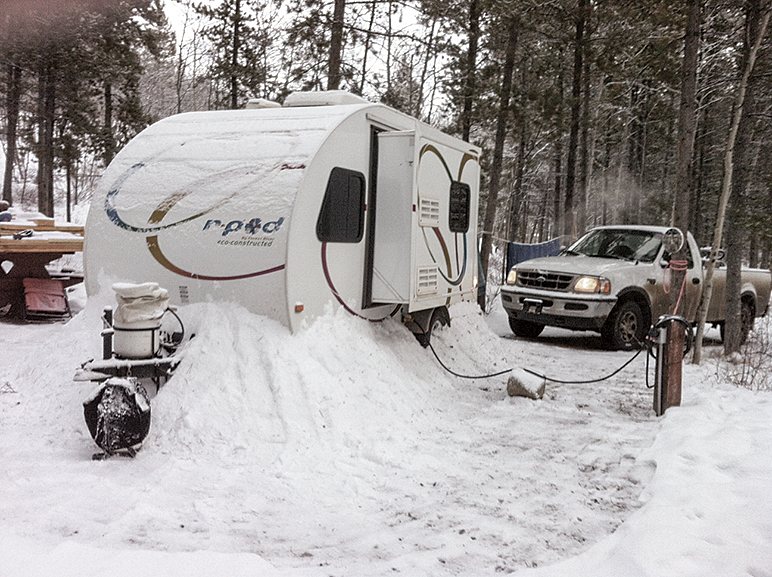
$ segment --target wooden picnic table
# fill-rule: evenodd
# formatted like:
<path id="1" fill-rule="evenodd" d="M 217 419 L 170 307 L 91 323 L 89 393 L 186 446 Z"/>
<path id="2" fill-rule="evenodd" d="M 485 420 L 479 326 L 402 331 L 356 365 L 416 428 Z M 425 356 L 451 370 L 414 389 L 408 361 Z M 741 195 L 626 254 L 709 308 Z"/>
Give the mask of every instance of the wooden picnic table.
<path id="1" fill-rule="evenodd" d="M 10 316 L 20 316 L 23 312 L 24 293 L 23 278 L 38 278 L 43 279 L 58 278 L 62 280 L 63 286 L 69 286 L 81 281 L 82 277 L 75 275 L 58 275 L 52 276 L 47 267 L 50 263 L 59 259 L 64 255 L 83 251 L 83 226 L 68 224 L 57 224 L 51 219 L 36 219 L 32 221 L 13 221 L 0 223 L 0 309 L 11 305 Z M 13 237 L 26 231 L 32 231 L 27 235 L 15 238 Z"/>

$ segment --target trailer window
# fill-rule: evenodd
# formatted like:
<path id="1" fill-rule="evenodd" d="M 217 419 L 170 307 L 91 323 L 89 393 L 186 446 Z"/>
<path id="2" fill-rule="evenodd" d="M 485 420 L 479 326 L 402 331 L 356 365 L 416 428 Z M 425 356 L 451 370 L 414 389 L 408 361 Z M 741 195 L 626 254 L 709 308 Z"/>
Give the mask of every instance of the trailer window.
<path id="1" fill-rule="evenodd" d="M 320 241 L 325 242 L 357 243 L 362 240 L 364 229 L 365 184 L 365 178 L 362 173 L 347 169 L 336 167 L 331 171 L 316 228 L 317 236 Z"/>
<path id="2" fill-rule="evenodd" d="M 469 230 L 470 206 L 470 197 L 471 199 L 470 187 L 468 184 L 456 181 L 452 181 L 450 187 L 449 220 L 449 227 L 451 232 L 456 233 L 465 233 Z"/>

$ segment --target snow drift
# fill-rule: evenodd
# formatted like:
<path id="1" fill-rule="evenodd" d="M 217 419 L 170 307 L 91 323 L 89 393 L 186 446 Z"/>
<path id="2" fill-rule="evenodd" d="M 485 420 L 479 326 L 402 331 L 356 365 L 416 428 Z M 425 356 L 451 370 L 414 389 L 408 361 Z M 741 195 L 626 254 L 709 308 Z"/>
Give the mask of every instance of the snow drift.
<path id="1" fill-rule="evenodd" d="M 599 385 L 548 385 L 542 401 L 506 395 L 506 376 L 490 379 L 453 378 L 398 322 L 370 323 L 333 311 L 294 336 L 280 324 L 230 304 L 201 303 L 180 309 L 190 339 L 175 375 L 153 401 L 153 423 L 144 448 L 135 459 L 89 460 L 96 448 L 86 430 L 81 407 L 90 386 L 71 381 L 75 365 L 100 353 L 101 303 L 97 297 L 67 325 L 0 326 L 0 341 L 10 356 L 0 400 L 0 484 L 4 493 L 0 512 L 0 575 L 303 575 L 490 575 L 538 566 L 537 574 L 709 575 L 713 566 L 726 575 L 762 575 L 772 564 L 768 505 L 762 504 L 772 473 L 772 443 L 769 428 L 772 405 L 766 396 L 709 383 L 709 370 L 685 366 L 685 405 L 660 419 L 653 417 L 651 394 L 643 385 L 643 362 Z M 630 355 L 593 348 L 597 339 L 550 334 L 534 343 L 510 338 L 500 309 L 486 320 L 471 303 L 452 306 L 452 326 L 432 338 L 439 357 L 455 370 L 472 376 L 527 365 L 551 376 L 587 379 L 621 365 Z"/>

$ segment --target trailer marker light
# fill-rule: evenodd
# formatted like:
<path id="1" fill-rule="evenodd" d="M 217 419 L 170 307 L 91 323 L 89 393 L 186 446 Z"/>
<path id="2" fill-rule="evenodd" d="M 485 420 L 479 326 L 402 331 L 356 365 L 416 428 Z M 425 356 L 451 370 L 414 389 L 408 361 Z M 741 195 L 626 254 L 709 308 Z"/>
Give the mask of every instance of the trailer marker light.
<path id="1" fill-rule="evenodd" d="M 301 303 L 296 303 L 295 306 L 295 313 L 299 313 L 303 312 L 304 308 L 304 305 Z"/>

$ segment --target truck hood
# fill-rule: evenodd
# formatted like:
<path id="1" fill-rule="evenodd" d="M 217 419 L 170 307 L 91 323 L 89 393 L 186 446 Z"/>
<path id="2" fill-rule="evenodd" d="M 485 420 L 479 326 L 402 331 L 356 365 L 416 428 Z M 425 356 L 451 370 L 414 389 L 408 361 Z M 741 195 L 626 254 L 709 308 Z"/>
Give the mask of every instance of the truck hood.
<path id="1" fill-rule="evenodd" d="M 569 255 L 565 256 L 544 257 L 521 262 L 514 267 L 519 270 L 537 270 L 547 272 L 555 272 L 579 275 L 590 275 L 605 276 L 611 272 L 639 266 L 637 261 L 629 261 L 610 258 L 592 257 L 581 255 Z"/>

